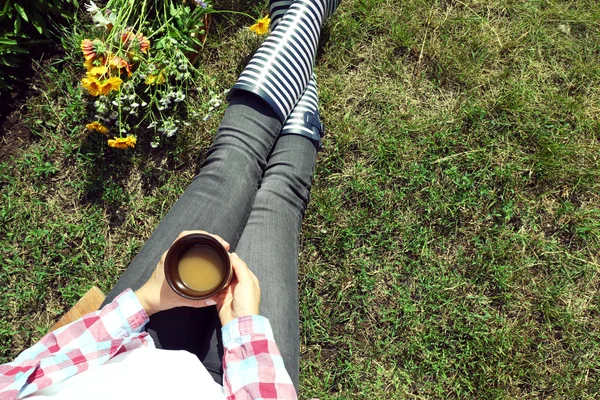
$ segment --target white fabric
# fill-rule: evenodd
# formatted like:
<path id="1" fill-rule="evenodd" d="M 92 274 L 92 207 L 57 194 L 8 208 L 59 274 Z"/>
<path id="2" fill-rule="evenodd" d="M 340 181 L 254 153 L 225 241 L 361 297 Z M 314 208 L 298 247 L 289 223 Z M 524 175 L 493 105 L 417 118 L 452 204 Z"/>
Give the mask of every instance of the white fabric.
<path id="1" fill-rule="evenodd" d="M 27 399 L 45 399 L 50 398 L 60 400 L 103 399 L 132 399 L 136 398 L 157 399 L 199 399 L 220 400 L 225 399 L 223 387 L 216 383 L 209 373 L 196 356 L 186 351 L 175 351 L 158 349 L 151 347 L 143 347 L 116 356 L 100 367 L 80 373 L 66 380 L 39 391 L 27 397 Z"/>

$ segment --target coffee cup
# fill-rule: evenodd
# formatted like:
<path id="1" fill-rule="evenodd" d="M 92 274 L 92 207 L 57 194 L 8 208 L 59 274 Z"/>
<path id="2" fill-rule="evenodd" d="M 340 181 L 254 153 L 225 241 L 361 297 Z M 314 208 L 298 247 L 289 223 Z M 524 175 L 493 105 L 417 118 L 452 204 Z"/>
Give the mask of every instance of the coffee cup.
<path id="1" fill-rule="evenodd" d="M 181 237 L 172 244 L 167 253 L 164 264 L 165 274 L 167 282 L 174 292 L 185 298 L 195 300 L 207 299 L 215 295 L 225 288 L 230 283 L 232 276 L 232 268 L 228 252 L 219 240 L 207 234 L 199 233 L 193 233 Z"/>

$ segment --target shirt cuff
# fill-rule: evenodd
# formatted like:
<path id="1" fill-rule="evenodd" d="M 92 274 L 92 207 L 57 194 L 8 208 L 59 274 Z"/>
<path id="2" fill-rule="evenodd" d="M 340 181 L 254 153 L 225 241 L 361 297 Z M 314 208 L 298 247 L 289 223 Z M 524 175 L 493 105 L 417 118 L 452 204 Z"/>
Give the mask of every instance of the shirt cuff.
<path id="1" fill-rule="evenodd" d="M 148 322 L 149 318 L 146 312 L 132 289 L 127 289 L 116 297 L 110 305 L 114 304 L 119 309 L 123 317 L 125 317 L 130 326 L 131 330 L 137 332 L 141 331 Z"/>
<path id="2" fill-rule="evenodd" d="M 272 329 L 267 318 L 259 315 L 249 315 L 232 320 L 222 328 L 223 347 L 229 348 L 249 342 L 254 335 L 264 335 L 267 340 L 274 340 Z"/>

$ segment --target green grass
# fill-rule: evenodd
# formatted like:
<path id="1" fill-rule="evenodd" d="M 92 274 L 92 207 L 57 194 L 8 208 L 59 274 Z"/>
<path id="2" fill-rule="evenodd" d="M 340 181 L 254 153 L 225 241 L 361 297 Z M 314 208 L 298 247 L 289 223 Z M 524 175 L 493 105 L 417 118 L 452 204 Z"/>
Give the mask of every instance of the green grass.
<path id="1" fill-rule="evenodd" d="M 339 399 L 473 399 L 536 398 L 595 399 L 600 391 L 600 11 L 595 1 L 426 1 L 345 0 L 327 29 L 317 67 L 322 99 L 322 114 L 328 131 L 318 165 L 302 238 L 300 282 L 301 306 L 301 398 Z M 9 360 L 40 337 L 92 284 L 108 290 L 196 171 L 218 123 L 218 117 L 183 134 L 170 147 L 157 151 L 141 148 L 125 155 L 109 150 L 83 132 L 86 99 L 68 84 L 75 81 L 67 59 L 62 65 L 46 65 L 41 74 L 61 83 L 32 92 L 25 119 L 37 139 L 0 168 L 0 243 L 3 261 L 0 278 L 4 290 L 0 303 L 0 361 Z M 242 62 L 258 43 L 244 31 L 217 24 L 204 62 L 215 87 L 231 86 Z"/>

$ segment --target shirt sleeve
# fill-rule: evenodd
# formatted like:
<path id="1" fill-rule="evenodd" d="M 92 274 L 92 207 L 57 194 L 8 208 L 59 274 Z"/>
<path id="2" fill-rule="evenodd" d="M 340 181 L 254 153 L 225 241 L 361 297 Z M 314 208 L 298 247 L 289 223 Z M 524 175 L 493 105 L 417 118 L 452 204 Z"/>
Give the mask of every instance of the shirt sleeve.
<path id="1" fill-rule="evenodd" d="M 148 317 L 132 289 L 127 289 L 112 302 L 96 312 L 91 313 L 55 331 L 49 333 L 33 346 L 23 352 L 11 363 L 0 365 L 0 400 L 15 399 L 22 398 L 39 390 L 61 381 L 95 366 L 101 365 L 117 354 L 150 344 L 153 345 L 152 339 L 142 329 L 148 321 Z"/>
<path id="2" fill-rule="evenodd" d="M 224 372 L 224 388 L 227 399 L 233 400 L 268 399 L 297 399 L 297 395 L 290 377 L 284 366 L 283 359 L 275 342 L 269 321 L 264 317 L 255 315 L 238 318 L 230 322 L 222 328 L 222 334 L 224 350 L 223 364 Z"/>

